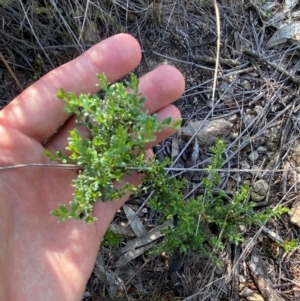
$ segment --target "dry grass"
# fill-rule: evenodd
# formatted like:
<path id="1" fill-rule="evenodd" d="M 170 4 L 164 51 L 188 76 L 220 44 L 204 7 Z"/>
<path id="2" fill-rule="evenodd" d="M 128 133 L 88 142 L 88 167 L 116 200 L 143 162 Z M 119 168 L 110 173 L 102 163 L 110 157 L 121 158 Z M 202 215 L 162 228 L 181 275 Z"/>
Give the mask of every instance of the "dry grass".
<path id="1" fill-rule="evenodd" d="M 199 0 L 186 1 L 182 0 L 88 1 L 33 1 L 0 1 L 1 39 L 0 51 L 24 88 L 53 68 L 75 57 L 103 38 L 119 32 L 128 32 L 139 40 L 143 49 L 143 62 L 135 72 L 140 75 L 163 63 L 176 65 L 185 74 L 187 85 L 184 96 L 177 102 L 185 123 L 191 120 L 213 120 L 235 116 L 233 128 L 227 138 L 228 144 L 221 188 L 232 192 L 244 183 L 252 184 L 260 179 L 266 180 L 269 188 L 265 197 L 258 205 L 258 209 L 266 206 L 274 208 L 280 204 L 290 207 L 299 200 L 298 167 L 300 161 L 298 140 L 299 136 L 299 41 L 291 40 L 274 47 L 268 47 L 268 41 L 278 27 L 275 16 L 283 22 L 288 18 L 294 21 L 300 20 L 292 14 L 300 10 L 299 4 L 290 9 L 290 13 L 283 14 L 284 3 L 279 3 L 267 10 L 264 0 L 241 1 L 237 0 L 219 0 L 220 20 L 220 61 L 213 88 L 217 33 L 213 1 Z M 120 250 L 101 249 L 102 264 L 122 280 L 116 296 L 128 300 L 178 300 L 180 294 L 182 300 L 248 300 L 240 291 L 245 287 L 259 292 L 257 284 L 249 271 L 248 263 L 253 247 L 258 249 L 271 282 L 282 300 L 299 300 L 300 280 L 300 249 L 284 254 L 277 241 L 299 237 L 300 229 L 291 223 L 288 214 L 281 218 L 272 220 L 263 227 L 243 229 L 244 243 L 238 246 L 228 245 L 224 253 L 218 255 L 223 264 L 218 267 L 197 254 L 189 254 L 180 258 L 179 276 L 183 290 L 176 289 L 168 272 L 173 258 L 151 256 L 147 252 L 133 260 L 123 268 L 115 268 L 114 264 L 121 256 Z M 0 62 L 0 102 L 3 106 L 19 93 L 18 87 L 4 63 Z M 95 268 L 87 287 L 84 300 L 98 300 L 107 295 L 112 284 L 101 280 Z M 185 168 L 192 149 L 192 142 L 180 143 L 180 155 L 176 157 L 177 165 Z M 160 224 L 155 213 L 149 212 L 139 216 L 148 231 Z M 196 173 L 189 180 L 188 194 L 201 194 L 201 177 Z M 195 167 L 205 168 L 210 158 L 208 150 L 200 145 L 200 149 Z M 174 137 L 161 145 L 160 154 L 172 157 L 174 144 L 181 137 Z M 114 223 L 128 222 L 123 212 L 119 212 Z M 142 204 L 135 200 L 130 203 L 133 209 L 138 210 Z M 253 152 L 257 152 L 257 159 L 248 156 Z M 213 92 L 216 98 L 212 102 Z"/>

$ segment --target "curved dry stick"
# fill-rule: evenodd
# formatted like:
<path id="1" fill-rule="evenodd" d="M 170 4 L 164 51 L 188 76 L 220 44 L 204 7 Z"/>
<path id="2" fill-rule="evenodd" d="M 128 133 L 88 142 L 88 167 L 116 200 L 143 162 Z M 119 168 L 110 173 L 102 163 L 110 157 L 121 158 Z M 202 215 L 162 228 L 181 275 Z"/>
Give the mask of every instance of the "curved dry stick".
<path id="1" fill-rule="evenodd" d="M 21 84 L 15 74 L 10 67 L 7 62 L 2 53 L 0 51 L 0 58 L 3 62 L 5 66 L 14 80 L 21 91 L 22 92 L 24 90 Z"/>

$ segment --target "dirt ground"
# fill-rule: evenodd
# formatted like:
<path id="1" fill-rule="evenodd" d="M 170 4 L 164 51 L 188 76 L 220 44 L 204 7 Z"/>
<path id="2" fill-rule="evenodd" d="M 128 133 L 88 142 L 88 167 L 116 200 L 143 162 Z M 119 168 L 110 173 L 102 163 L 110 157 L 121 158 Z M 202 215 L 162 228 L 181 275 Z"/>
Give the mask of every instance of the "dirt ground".
<path id="1" fill-rule="evenodd" d="M 138 39 L 143 50 L 143 62 L 134 72 L 141 75 L 162 64 L 173 64 L 185 75 L 186 89 L 182 98 L 176 102 L 183 115 L 183 127 L 181 131 L 155 149 L 159 156 L 177 158 L 177 167 L 191 168 L 190 159 L 195 150 L 195 142 L 190 137 L 198 131 L 199 148 L 192 166 L 205 169 L 211 157 L 209 148 L 217 138 L 226 139 L 227 145 L 220 186 L 229 196 L 243 184 L 249 184 L 253 188 L 249 199 L 256 202 L 256 209 L 275 208 L 280 204 L 290 209 L 289 213 L 272 219 L 264 225 L 249 227 L 240 227 L 244 241 L 237 245 L 227 242 L 225 250 L 218 255 L 222 264 L 217 265 L 199 254 L 191 253 L 169 257 L 164 255 L 154 256 L 149 251 L 164 238 L 155 238 L 130 249 L 130 242 L 144 240 L 150 230 L 155 231 L 160 226 L 159 217 L 146 206 L 137 214 L 136 222 L 124 228 L 131 216 L 141 208 L 143 200 L 138 198 L 130 199 L 127 206 L 118 212 L 111 228 L 115 232 L 122 233 L 123 241 L 119 248 L 101 247 L 95 266 L 82 300 L 159 300 L 163 301 L 180 300 L 282 300 L 295 301 L 300 299 L 300 249 L 299 245 L 300 223 L 299 171 L 300 155 L 299 133 L 300 119 L 300 64 L 300 6 L 297 1 L 289 0 L 274 1 L 254 0 L 218 0 L 220 18 L 220 55 L 217 73 L 215 73 L 218 35 L 214 0 L 146 0 L 124 1 L 119 0 L 95 1 L 5 1 L 0 1 L 0 102 L 2 108 L 24 89 L 52 69 L 78 56 L 95 43 L 118 32 L 128 32 Z M 188 180 L 187 194 L 198 195 L 204 192 L 201 185 L 201 172 L 186 173 Z M 137 223 L 144 229 L 145 235 L 138 236 L 134 230 Z M 179 152 L 187 145 L 185 152 Z"/>

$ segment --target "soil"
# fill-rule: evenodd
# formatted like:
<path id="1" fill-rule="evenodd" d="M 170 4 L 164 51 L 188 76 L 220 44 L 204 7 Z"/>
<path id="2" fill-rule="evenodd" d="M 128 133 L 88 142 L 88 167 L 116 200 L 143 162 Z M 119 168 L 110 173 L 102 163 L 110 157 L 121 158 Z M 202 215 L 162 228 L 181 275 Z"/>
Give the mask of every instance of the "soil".
<path id="1" fill-rule="evenodd" d="M 229 195 L 246 183 L 252 187 L 250 199 L 256 202 L 256 211 L 265 208 L 273 209 L 280 204 L 290 209 L 289 213 L 273 218 L 264 225 L 242 228 L 243 242 L 238 244 L 227 243 L 224 251 L 218 254 L 221 264 L 217 265 L 201 255 L 190 252 L 186 254 L 169 257 L 164 254 L 153 256 L 150 252 L 162 238 L 149 242 L 142 247 L 130 250 L 137 253 L 118 266 L 130 241 L 143 239 L 143 235 L 137 237 L 132 225 L 123 227 L 129 220 L 127 212 L 140 210 L 143 200 L 136 197 L 128 201 L 128 209 L 118 212 L 111 229 L 116 232 L 122 229 L 123 240 L 119 248 L 101 247 L 95 266 L 82 300 L 244 300 L 300 300 L 300 250 L 298 237 L 300 233 L 299 172 L 300 155 L 299 134 L 300 101 L 299 90 L 300 81 L 299 66 L 300 6 L 297 1 L 231 0 L 218 0 L 220 27 L 220 60 L 216 60 L 218 33 L 216 22 L 216 11 L 213 1 L 202 0 L 112 1 L 62 1 L 57 7 L 47 1 L 0 1 L 0 51 L 3 57 L 0 61 L 0 107 L 4 106 L 21 92 L 14 78 L 18 78 L 23 90 L 46 73 L 81 54 L 92 45 L 118 32 L 128 32 L 138 39 L 143 50 L 143 62 L 134 72 L 139 76 L 162 64 L 173 64 L 185 75 L 186 89 L 182 98 L 176 102 L 183 116 L 183 129 L 188 129 L 192 122 L 198 122 L 198 135 L 199 147 L 196 158 L 191 166 L 191 157 L 195 149 L 195 142 L 190 137 L 183 137 L 182 131 L 156 148 L 157 155 L 174 159 L 180 154 L 176 167 L 206 167 L 212 154 L 209 150 L 216 138 L 223 138 L 227 143 L 220 187 Z M 146 234 L 160 226 L 159 217 L 146 206 L 136 215 Z M 188 181 L 186 194 L 201 194 L 201 174 L 195 171 L 186 174 Z M 296 243 L 292 249 L 284 249 L 282 245 L 287 246 L 293 239 Z M 205 144 L 200 137 L 212 137 Z M 190 144 L 184 152 L 180 153 L 186 144 Z"/>

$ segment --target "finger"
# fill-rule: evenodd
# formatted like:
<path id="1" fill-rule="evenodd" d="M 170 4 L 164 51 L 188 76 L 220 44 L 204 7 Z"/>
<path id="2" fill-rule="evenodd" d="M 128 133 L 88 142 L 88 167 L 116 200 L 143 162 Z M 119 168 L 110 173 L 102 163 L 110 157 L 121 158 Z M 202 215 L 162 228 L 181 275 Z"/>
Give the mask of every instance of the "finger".
<path id="1" fill-rule="evenodd" d="M 184 78 L 182 74 L 179 70 L 172 66 L 168 65 L 163 65 L 158 67 L 152 71 L 143 76 L 140 81 L 139 90 L 147 99 L 145 103 L 144 110 L 152 114 L 181 97 L 184 91 L 185 87 L 185 82 Z"/>
<path id="2" fill-rule="evenodd" d="M 174 121 L 180 119 L 180 113 L 175 107 L 166 107 L 181 96 L 184 90 L 185 85 L 183 76 L 177 69 L 171 66 L 164 65 L 157 68 L 145 75 L 140 80 L 139 91 L 147 98 L 144 109 L 147 110 L 150 114 L 154 113 L 158 113 L 159 118 L 173 117 Z M 64 150 L 67 145 L 67 140 L 70 130 L 74 129 L 75 125 L 75 117 L 71 117 L 64 125 L 60 131 L 44 146 L 51 151 L 55 151 L 59 149 Z M 169 135 L 169 133 L 173 134 L 175 131 L 166 130 L 159 133 L 160 137 L 159 140 L 166 139 Z M 166 109 L 160 113 L 159 112 L 164 106 Z M 84 135 L 83 129 L 79 129 L 82 135 Z M 167 108 L 171 108 L 169 112 Z"/>
<path id="3" fill-rule="evenodd" d="M 62 86 L 67 91 L 71 91 L 77 93 L 94 93 L 99 89 L 95 86 L 98 81 L 96 74 L 104 72 L 111 83 L 124 76 L 135 68 L 139 64 L 141 57 L 141 50 L 139 44 L 132 36 L 125 34 L 119 34 L 103 41 L 94 46 L 82 55 L 70 62 L 55 69 L 47 74 L 23 92 L 13 101 L 0 112 L 0 124 L 14 128 L 38 141 L 41 141 L 50 136 L 68 117 L 63 111 L 63 102 L 57 99 L 55 95 Z"/>

